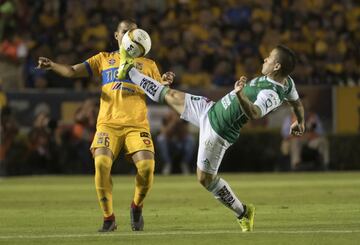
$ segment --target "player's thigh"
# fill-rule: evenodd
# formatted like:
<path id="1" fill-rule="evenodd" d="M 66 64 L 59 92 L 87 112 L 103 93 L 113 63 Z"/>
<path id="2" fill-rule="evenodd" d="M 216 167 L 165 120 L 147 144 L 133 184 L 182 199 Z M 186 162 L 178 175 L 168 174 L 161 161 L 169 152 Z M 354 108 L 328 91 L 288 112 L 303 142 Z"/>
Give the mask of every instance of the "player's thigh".
<path id="1" fill-rule="evenodd" d="M 141 150 L 139 151 L 138 151 L 134 153 L 130 154 L 132 161 L 135 163 L 142 160 L 154 160 L 154 153 L 150 151 L 146 150 Z"/>
<path id="2" fill-rule="evenodd" d="M 167 93 L 165 97 L 166 103 L 172 108 L 179 114 L 181 115 L 184 111 L 185 105 L 185 93 L 181 91 L 172 89 L 170 89 Z"/>
<path id="3" fill-rule="evenodd" d="M 110 157 L 113 161 L 114 160 L 114 156 L 112 152 L 109 148 L 103 147 L 99 147 L 97 148 L 92 148 L 90 149 L 93 157 L 94 159 L 96 156 L 103 155 Z"/>
<path id="4" fill-rule="evenodd" d="M 226 151 L 230 146 L 231 144 L 216 134 L 216 133 L 211 127 L 210 123 L 206 116 L 205 119 L 201 120 L 206 122 L 201 123 L 200 129 L 199 140 L 199 145 L 197 161 L 197 168 L 203 172 L 213 175 L 216 175 L 220 166 L 222 160 Z"/>
<path id="5" fill-rule="evenodd" d="M 154 159 L 154 147 L 150 132 L 146 129 L 130 129 L 126 134 L 124 144 L 125 149 L 127 157 L 131 156 L 134 160 Z"/>
<path id="6" fill-rule="evenodd" d="M 124 139 L 125 137 L 111 129 L 103 127 L 98 127 L 97 131 L 96 132 L 92 143 L 90 148 L 92 152 L 95 152 L 95 154 L 99 154 L 103 153 L 107 156 L 108 149 L 112 154 L 114 159 L 117 157 L 124 143 Z"/>
<path id="7" fill-rule="evenodd" d="M 208 111 L 214 103 L 214 102 L 205 97 L 201 96 L 198 96 L 190 94 L 185 94 L 185 105 L 183 113 L 181 114 L 181 118 L 189 122 L 198 127 L 200 127 L 200 119 L 207 114 Z"/>

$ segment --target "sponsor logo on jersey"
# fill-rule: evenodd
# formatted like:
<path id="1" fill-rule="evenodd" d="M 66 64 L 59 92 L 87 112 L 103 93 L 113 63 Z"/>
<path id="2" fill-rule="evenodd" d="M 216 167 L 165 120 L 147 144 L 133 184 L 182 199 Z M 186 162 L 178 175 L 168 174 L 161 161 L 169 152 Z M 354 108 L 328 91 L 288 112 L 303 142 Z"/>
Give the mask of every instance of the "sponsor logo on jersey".
<path id="1" fill-rule="evenodd" d="M 203 100 L 207 103 L 210 103 L 211 101 L 209 98 L 201 96 L 192 96 L 189 98 L 193 101 L 198 101 Z"/>
<path id="2" fill-rule="evenodd" d="M 229 95 L 227 95 L 221 99 L 221 102 L 225 110 L 230 106 L 231 102 Z"/>
<path id="3" fill-rule="evenodd" d="M 112 86 L 112 90 L 117 90 L 121 89 L 122 85 L 122 82 L 118 82 L 114 83 L 114 85 Z"/>
<path id="4" fill-rule="evenodd" d="M 143 139 L 144 144 L 148 146 L 151 145 L 151 141 L 148 139 Z"/>
<path id="5" fill-rule="evenodd" d="M 108 60 L 109 65 L 111 66 L 115 64 L 116 62 L 116 60 L 112 58 Z"/>
<path id="6" fill-rule="evenodd" d="M 122 90 L 127 91 L 133 93 L 135 92 L 135 90 L 127 87 L 122 85 L 124 84 L 121 82 L 115 82 L 113 86 L 112 85 L 112 90 Z"/>
<path id="7" fill-rule="evenodd" d="M 147 92 L 151 95 L 154 96 L 157 91 L 159 88 L 156 84 L 149 80 L 145 78 L 144 77 L 140 83 L 140 87 L 141 87 Z"/>
<path id="8" fill-rule="evenodd" d="M 143 137 L 150 138 L 150 134 L 147 132 L 140 132 L 140 137 Z"/>
<path id="9" fill-rule="evenodd" d="M 210 163 L 211 162 L 207 159 L 203 160 L 202 163 L 206 166 L 204 167 L 209 167 Z"/>
<path id="10" fill-rule="evenodd" d="M 191 96 L 191 100 L 196 101 L 198 101 L 202 98 L 199 96 Z"/>

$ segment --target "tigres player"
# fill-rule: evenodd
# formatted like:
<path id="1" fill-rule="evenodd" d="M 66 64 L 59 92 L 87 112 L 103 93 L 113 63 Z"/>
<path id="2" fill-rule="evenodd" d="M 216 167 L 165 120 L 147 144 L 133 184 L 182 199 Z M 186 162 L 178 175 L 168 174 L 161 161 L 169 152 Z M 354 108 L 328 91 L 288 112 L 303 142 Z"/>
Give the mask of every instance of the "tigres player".
<path id="1" fill-rule="evenodd" d="M 98 199 L 103 212 L 104 218 L 103 226 L 98 232 L 106 232 L 115 230 L 117 227 L 113 210 L 111 169 L 114 159 L 116 159 L 121 149 L 124 148 L 127 155 L 131 157 L 137 169 L 137 174 L 135 180 L 135 195 L 130 207 L 131 225 L 133 231 L 143 230 L 144 223 L 142 213 L 143 201 L 151 187 L 153 182 L 154 162 L 154 148 L 150 133 L 144 92 L 136 85 L 132 84 L 129 80 L 117 80 L 117 72 L 120 61 L 119 51 L 109 53 L 107 52 L 101 52 L 82 63 L 71 66 L 69 65 L 56 63 L 45 57 L 40 57 L 38 61 L 38 68 L 51 70 L 65 77 L 72 78 L 79 77 L 100 76 L 102 79 L 102 90 L 100 102 L 100 109 L 97 121 L 97 125 L 96 134 L 91 145 L 91 149 L 95 163 L 95 183 Z M 165 84 L 171 84 L 173 77 L 171 72 L 165 73 L 162 78 L 154 61 L 144 58 L 139 58 L 135 60 L 137 68 L 146 75 Z M 129 20 L 124 20 L 119 23 L 114 36 L 120 46 L 123 35 L 130 29 L 137 28 L 136 24 Z"/>

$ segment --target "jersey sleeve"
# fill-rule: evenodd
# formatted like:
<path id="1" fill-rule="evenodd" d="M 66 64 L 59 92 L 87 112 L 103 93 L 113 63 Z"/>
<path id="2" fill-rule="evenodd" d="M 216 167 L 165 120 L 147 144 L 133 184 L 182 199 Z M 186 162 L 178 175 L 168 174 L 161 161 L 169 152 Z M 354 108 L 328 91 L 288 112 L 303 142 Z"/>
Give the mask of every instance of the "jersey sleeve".
<path id="1" fill-rule="evenodd" d="M 292 78 L 289 77 L 289 80 L 292 84 L 291 88 L 288 94 L 286 94 L 285 99 L 288 101 L 295 101 L 299 99 L 299 96 L 295 86 L 295 84 Z"/>
<path id="2" fill-rule="evenodd" d="M 281 105 L 281 102 L 279 96 L 275 91 L 268 89 L 264 89 L 259 92 L 255 101 L 254 104 L 260 108 L 262 117 Z"/>
<path id="3" fill-rule="evenodd" d="M 162 81 L 160 73 L 158 68 L 155 62 L 153 62 L 151 68 L 151 73 L 152 73 L 151 77 L 156 80 L 162 83 Z"/>
<path id="4" fill-rule="evenodd" d="M 82 63 L 86 64 L 85 65 L 89 76 L 99 76 L 101 73 L 101 53 L 98 54 L 91 57 Z"/>

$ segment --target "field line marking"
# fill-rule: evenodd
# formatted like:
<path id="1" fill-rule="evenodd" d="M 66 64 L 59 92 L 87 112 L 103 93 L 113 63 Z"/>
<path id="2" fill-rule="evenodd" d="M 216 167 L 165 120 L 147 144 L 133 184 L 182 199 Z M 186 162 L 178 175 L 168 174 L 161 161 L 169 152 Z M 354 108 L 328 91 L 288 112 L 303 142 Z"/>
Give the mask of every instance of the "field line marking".
<path id="1" fill-rule="evenodd" d="M 10 235 L 0 236 L 0 240 L 3 239 L 37 239 L 60 238 L 72 238 L 95 237 L 105 237 L 109 236 L 113 237 L 136 236 L 157 236 L 180 235 L 194 235 L 217 234 L 265 234 L 309 234 L 332 233 L 340 234 L 345 233 L 360 233 L 360 230 L 285 230 L 281 231 L 277 230 L 261 230 L 252 232 L 244 233 L 238 231 L 220 230 L 215 231 L 178 231 L 156 232 L 128 232 L 122 233 L 118 231 L 113 233 L 105 233 L 107 234 L 99 233 L 77 234 L 64 234 L 42 235 Z"/>

